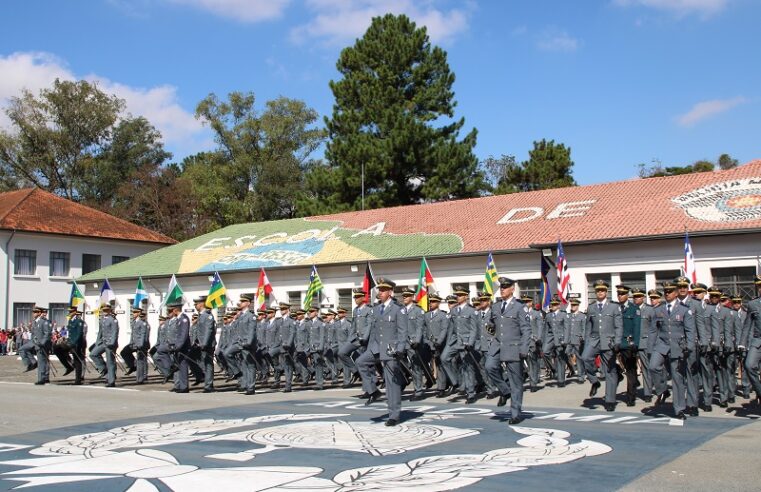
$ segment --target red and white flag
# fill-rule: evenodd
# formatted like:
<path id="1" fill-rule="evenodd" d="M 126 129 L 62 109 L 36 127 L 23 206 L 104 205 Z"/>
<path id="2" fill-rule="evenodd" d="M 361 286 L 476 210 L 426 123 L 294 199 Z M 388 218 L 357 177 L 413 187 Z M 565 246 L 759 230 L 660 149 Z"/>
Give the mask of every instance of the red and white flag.
<path id="1" fill-rule="evenodd" d="M 557 259 L 556 263 L 557 273 L 557 295 L 563 303 L 569 303 L 570 285 L 570 277 L 568 273 L 568 268 L 561 241 L 558 241 Z"/>
<path id="2" fill-rule="evenodd" d="M 271 295 L 273 291 L 272 285 L 271 284 L 263 267 L 260 272 L 259 280 L 256 295 L 256 309 L 264 309 L 266 306 L 266 296 Z"/>
<path id="3" fill-rule="evenodd" d="M 697 278 L 696 271 L 695 260 L 687 232 L 685 232 L 685 242 L 684 251 L 685 255 L 684 262 L 684 274 L 691 282 L 693 284 L 697 283 Z"/>

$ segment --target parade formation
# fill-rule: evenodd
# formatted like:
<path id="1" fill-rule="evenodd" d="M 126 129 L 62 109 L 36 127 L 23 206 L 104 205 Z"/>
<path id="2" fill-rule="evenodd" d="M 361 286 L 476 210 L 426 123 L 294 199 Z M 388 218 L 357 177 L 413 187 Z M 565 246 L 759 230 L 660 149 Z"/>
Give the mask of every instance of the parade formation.
<path id="1" fill-rule="evenodd" d="M 601 279 L 593 283 L 595 297 L 583 313 L 578 299 L 571 296 L 566 310 L 556 295 L 545 313 L 529 297 L 515 298 L 517 282 L 505 276 L 499 277 L 496 295 L 480 291 L 472 298 L 467 285 L 456 285 L 446 299 L 431 291 L 426 298 L 427 310 L 416 303 L 416 287 L 401 288 L 401 302 L 393 296 L 397 285 L 387 277 L 377 279 L 375 300 L 365 288 L 353 288 L 354 306 L 293 308 L 288 302 L 258 309 L 251 304 L 258 294 L 241 293 L 236 308 L 228 309 L 217 323 L 205 295 L 194 298 L 195 314 L 187 316 L 181 299 L 166 303 L 166 316 L 160 316 L 155 345 L 150 346 L 151 332 L 144 307 L 133 307 L 129 343 L 119 350 L 119 326 L 110 304 L 101 305 L 96 342 L 86 347 L 86 325 L 77 307 L 69 308 L 68 336 L 53 343 L 45 306 L 35 306 L 31 340 L 18 350 L 26 371 L 37 370 L 37 385 L 51 382 L 49 356 L 55 355 L 77 386 L 83 384 L 89 363 L 108 387 L 115 387 L 120 368 L 122 381 L 135 373 L 135 384 L 149 383 L 149 363 L 165 382 L 173 381 L 173 393 L 188 393 L 190 375 L 204 393 L 215 392 L 215 381 L 237 381 L 238 391 L 251 396 L 262 386 L 290 393 L 295 385 L 320 391 L 329 386 L 349 388 L 361 381 L 362 395 L 368 405 L 385 397 L 388 408 L 387 426 L 398 425 L 405 389 L 411 401 L 428 398 L 463 397 L 469 405 L 483 397 L 496 400 L 498 408 L 510 404 L 510 425 L 521 423 L 524 386 L 532 393 L 550 386 L 562 388 L 569 382 L 590 383 L 590 399 L 602 390 L 604 410 L 612 412 L 617 404 L 620 384 L 626 385 L 622 400 L 630 407 L 639 398 L 658 407 L 667 405 L 669 397 L 677 420 L 712 411 L 715 404 L 724 409 L 738 397 L 750 399 L 752 389 L 756 394 L 752 403 L 761 408 L 761 298 L 744 303 L 741 297 L 680 277 L 648 292 L 616 284 L 617 301 L 609 300 L 609 284 Z M 761 295 L 761 276 L 755 275 L 754 284 Z"/>

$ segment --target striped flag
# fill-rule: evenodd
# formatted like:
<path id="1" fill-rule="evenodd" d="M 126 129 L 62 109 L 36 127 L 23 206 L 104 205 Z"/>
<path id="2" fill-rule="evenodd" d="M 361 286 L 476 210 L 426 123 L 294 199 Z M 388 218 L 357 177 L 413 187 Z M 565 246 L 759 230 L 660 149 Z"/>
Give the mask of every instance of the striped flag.
<path id="1" fill-rule="evenodd" d="M 76 282 L 73 282 L 70 297 L 70 301 L 69 306 L 77 308 L 80 306 L 84 306 L 85 302 L 85 298 L 79 287 Z"/>
<path id="2" fill-rule="evenodd" d="M 563 303 L 568 303 L 569 301 L 568 297 L 570 293 L 570 278 L 568 271 L 567 263 L 562 244 L 559 240 L 558 242 L 557 259 L 556 263 L 557 273 L 557 292 L 558 296 Z"/>
<path id="3" fill-rule="evenodd" d="M 365 273 L 363 279 L 362 287 L 366 294 L 365 297 L 365 302 L 370 304 L 373 297 L 373 291 L 377 285 L 369 262 L 367 262 L 366 267 Z"/>
<path id="4" fill-rule="evenodd" d="M 105 279 L 103 285 L 101 289 L 99 306 L 102 306 L 108 304 L 112 301 L 116 299 L 115 294 L 110 285 L 108 279 Z"/>
<path id="5" fill-rule="evenodd" d="M 226 289 L 218 272 L 215 271 L 214 275 L 207 298 L 205 304 L 207 308 L 215 309 L 225 307 L 227 302 Z"/>
<path id="6" fill-rule="evenodd" d="M 484 291 L 492 297 L 494 296 L 495 289 L 494 287 L 498 282 L 498 274 L 496 266 L 491 252 L 489 252 L 487 259 L 485 274 L 484 285 Z"/>
<path id="7" fill-rule="evenodd" d="M 259 280 L 256 293 L 256 306 L 257 310 L 266 308 L 266 297 L 270 295 L 273 290 L 272 286 L 263 267 L 260 272 Z"/>
<path id="8" fill-rule="evenodd" d="M 695 261 L 694 255 L 691 246 L 687 232 L 685 232 L 685 239 L 684 254 L 685 254 L 683 271 L 684 269 L 684 274 L 691 282 L 693 284 L 697 283 L 697 279 Z"/>
<path id="9" fill-rule="evenodd" d="M 428 294 L 432 291 L 431 288 L 434 284 L 434 280 L 425 258 L 422 258 L 417 289 L 415 296 L 415 300 L 422 309 L 428 312 Z"/>
<path id="10" fill-rule="evenodd" d="M 139 277 L 133 302 L 133 308 L 140 308 L 143 301 L 148 299 L 148 294 L 144 287 L 141 276 Z"/>
<path id="11" fill-rule="evenodd" d="M 312 307 L 314 296 L 318 294 L 323 289 L 323 285 L 320 278 L 315 266 L 313 266 L 310 276 L 310 281 L 306 295 L 303 308 L 308 309 Z"/>

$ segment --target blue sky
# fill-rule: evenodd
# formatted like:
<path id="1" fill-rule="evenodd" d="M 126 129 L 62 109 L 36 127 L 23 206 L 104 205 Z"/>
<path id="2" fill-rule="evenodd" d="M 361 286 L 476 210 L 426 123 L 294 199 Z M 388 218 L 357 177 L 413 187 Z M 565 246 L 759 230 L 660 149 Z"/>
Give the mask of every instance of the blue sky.
<path id="1" fill-rule="evenodd" d="M 192 116 L 196 103 L 210 92 L 223 96 L 232 90 L 253 91 L 260 105 L 280 95 L 303 100 L 322 115 L 330 115 L 333 99 L 327 83 L 338 76 L 334 66 L 340 50 L 364 32 L 373 14 L 405 13 L 428 28 L 434 42 L 447 50 L 450 66 L 455 73 L 456 115 L 466 117 L 465 131 L 475 126 L 478 130 L 477 156 L 510 154 L 523 161 L 534 140 L 548 138 L 571 146 L 577 182 L 589 184 L 636 177 L 636 164 L 657 159 L 665 165 L 687 164 L 702 158 L 714 159 L 725 151 L 742 162 L 761 157 L 761 42 L 757 36 L 761 7 L 759 0 L 448 1 L 444 0 L 134 0 L 74 1 L 8 0 L 0 5 L 0 106 L 24 86 L 36 92 L 57 77 L 96 80 L 103 89 L 124 97 L 132 114 L 142 114 L 162 131 L 167 147 L 177 159 L 214 146 L 211 136 Z M 9 125 L 3 113 L 0 126 Z"/>

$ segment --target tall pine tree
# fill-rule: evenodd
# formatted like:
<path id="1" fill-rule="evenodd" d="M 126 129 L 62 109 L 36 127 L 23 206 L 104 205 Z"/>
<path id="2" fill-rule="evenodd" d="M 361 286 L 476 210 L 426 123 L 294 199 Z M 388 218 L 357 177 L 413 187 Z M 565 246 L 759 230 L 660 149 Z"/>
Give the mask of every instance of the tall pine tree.
<path id="1" fill-rule="evenodd" d="M 461 140 L 457 140 L 465 119 L 454 120 L 455 103 L 452 88 L 455 78 L 448 65 L 446 52 L 430 43 L 425 27 L 418 28 L 408 17 L 389 14 L 374 18 L 366 33 L 353 46 L 343 49 L 336 66 L 343 78 L 329 84 L 335 98 L 332 117 L 325 120 L 329 136 L 326 151 L 327 165 L 315 166 L 307 178 L 307 186 L 310 191 L 300 203 L 300 213 L 305 214 L 361 208 L 361 172 L 364 163 L 366 208 L 417 203 L 477 196 L 488 187 L 473 152 L 477 132 L 474 128 Z"/>

